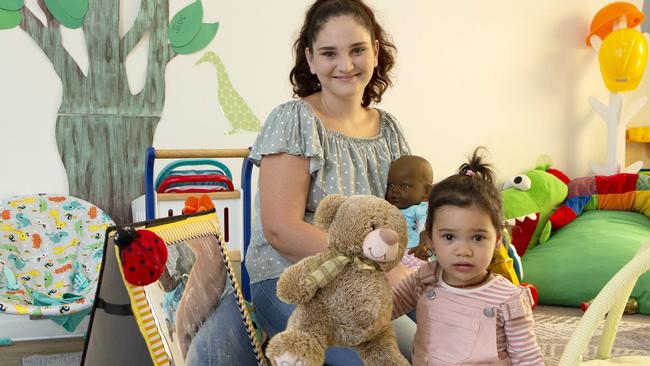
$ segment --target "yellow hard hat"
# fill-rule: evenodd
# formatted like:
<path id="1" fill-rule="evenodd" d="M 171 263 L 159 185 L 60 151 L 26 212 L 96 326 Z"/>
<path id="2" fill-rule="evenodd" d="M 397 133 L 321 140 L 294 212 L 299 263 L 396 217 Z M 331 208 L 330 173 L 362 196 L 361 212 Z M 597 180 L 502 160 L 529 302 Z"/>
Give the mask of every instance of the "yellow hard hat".
<path id="1" fill-rule="evenodd" d="M 633 90 L 638 86 L 642 78 L 648 57 L 647 42 L 642 33 L 634 29 L 626 28 L 612 32 L 605 38 L 599 51 L 599 63 L 602 76 L 607 88 L 611 91 L 616 92 Z"/>

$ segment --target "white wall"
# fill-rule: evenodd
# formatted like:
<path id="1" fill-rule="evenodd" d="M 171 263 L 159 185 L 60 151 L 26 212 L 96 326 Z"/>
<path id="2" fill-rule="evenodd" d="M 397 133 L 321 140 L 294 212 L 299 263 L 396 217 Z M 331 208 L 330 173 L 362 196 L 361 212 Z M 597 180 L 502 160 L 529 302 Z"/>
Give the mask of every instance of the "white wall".
<path id="1" fill-rule="evenodd" d="M 0 30 L 0 44 L 2 55 L 0 59 L 0 152 L 1 177 L 0 182 L 0 198 L 10 195 L 39 192 L 68 193 L 67 178 L 58 151 L 55 138 L 55 120 L 61 101 L 61 82 L 44 55 L 27 34 L 18 29 Z"/>
<path id="2" fill-rule="evenodd" d="M 500 179 L 532 168 L 538 155 L 547 154 L 572 177 L 589 174 L 588 161 L 604 162 L 606 145 L 605 125 L 588 105 L 587 96 L 594 95 L 605 102 L 608 95 L 600 76 L 596 54 L 583 43 L 592 17 L 608 0 L 550 0 L 546 1 L 482 0 L 447 1 L 443 0 L 368 0 L 391 35 L 399 49 L 394 88 L 387 93 L 381 107 L 399 117 L 414 152 L 431 160 L 437 180 L 452 173 L 477 144 L 488 146 Z M 225 136 L 227 122 L 218 108 L 216 73 L 207 64 L 193 65 L 205 51 L 215 51 L 223 59 L 233 84 L 262 122 L 274 106 L 291 97 L 288 74 L 292 61 L 291 46 L 309 0 L 279 1 L 242 0 L 238 1 L 203 1 L 205 22 L 220 21 L 217 36 L 205 50 L 192 55 L 180 55 L 167 66 L 165 109 L 154 140 L 157 148 L 209 147 L 214 148 L 245 147 L 254 142 L 254 133 Z M 67 182 L 54 140 L 54 126 L 61 95 L 61 84 L 46 58 L 28 36 L 19 29 L 0 31 L 2 54 L 0 58 L 1 165 L 0 196 L 38 191 L 67 193 Z M 136 50 L 129 61 L 135 86 L 143 69 L 141 55 Z M 630 94 L 628 100 L 647 94 L 649 81 L 647 76 L 638 90 Z M 132 20 L 138 2 L 124 2 L 123 13 Z M 172 15 L 191 1 L 171 0 Z M 632 123 L 641 125 L 650 113 L 648 106 Z M 81 46 L 72 35 L 68 37 L 73 51 Z M 641 8 L 642 0 L 630 1 Z"/>

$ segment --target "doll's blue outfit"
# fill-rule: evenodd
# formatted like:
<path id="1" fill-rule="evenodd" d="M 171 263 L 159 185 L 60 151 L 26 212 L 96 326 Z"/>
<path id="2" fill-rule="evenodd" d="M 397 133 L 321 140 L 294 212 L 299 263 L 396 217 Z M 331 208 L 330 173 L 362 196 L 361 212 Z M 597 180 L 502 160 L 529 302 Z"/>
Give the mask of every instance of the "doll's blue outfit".
<path id="1" fill-rule="evenodd" d="M 424 230 L 427 214 L 428 202 L 422 202 L 419 204 L 410 206 L 410 207 L 400 210 L 402 213 L 407 223 L 408 235 L 408 241 L 407 248 L 412 248 L 416 247 L 419 243 L 419 237 L 420 233 Z"/>

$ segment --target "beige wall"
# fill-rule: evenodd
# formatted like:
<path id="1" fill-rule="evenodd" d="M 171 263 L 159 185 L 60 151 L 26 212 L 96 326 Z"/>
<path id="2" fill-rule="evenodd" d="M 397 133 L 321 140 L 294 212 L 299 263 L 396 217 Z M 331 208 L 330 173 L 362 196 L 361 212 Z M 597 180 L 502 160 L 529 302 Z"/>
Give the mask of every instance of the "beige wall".
<path id="1" fill-rule="evenodd" d="M 589 174 L 588 161 L 605 162 L 606 127 L 586 101 L 591 94 L 606 102 L 608 94 L 600 77 L 596 54 L 585 46 L 584 39 L 592 16 L 609 0 L 550 0 L 546 1 L 492 0 L 435 1 L 427 0 L 368 0 L 392 36 L 399 50 L 394 87 L 385 97 L 381 106 L 399 118 L 408 136 L 413 152 L 430 159 L 437 179 L 451 174 L 476 145 L 486 145 L 491 152 L 500 180 L 533 167 L 538 155 L 547 154 L 572 177 Z M 61 84 L 45 57 L 26 34 L 16 29 L 0 32 L 2 55 L 0 59 L 0 92 L 3 178 L 0 182 L 0 196 L 38 191 L 67 193 L 67 182 L 54 140 L 55 115 L 61 98 Z M 214 51 L 222 57 L 234 86 L 262 121 L 274 106 L 290 98 L 288 74 L 291 63 L 290 43 L 295 35 L 308 1 L 300 0 L 282 1 L 244 0 L 238 1 L 204 1 L 205 21 L 220 21 L 220 30 L 205 51 Z M 165 109 L 155 137 L 155 145 L 160 148 L 183 147 L 241 147 L 250 145 L 256 136 L 252 133 L 225 136 L 227 123 L 217 105 L 217 81 L 215 71 L 207 65 L 194 65 L 204 52 L 176 57 L 168 66 Z M 136 50 L 129 62 L 134 89 L 141 77 L 143 60 Z M 82 56 L 78 33 L 68 31 L 69 49 Z M 137 7 L 131 2 L 124 2 L 125 30 Z M 628 96 L 628 102 L 648 92 L 647 76 L 638 90 Z M 632 124 L 643 124 L 650 112 L 646 106 Z M 190 2 L 171 0 L 172 13 Z M 640 7 L 642 0 L 631 1 Z"/>
<path id="2" fill-rule="evenodd" d="M 591 18 L 607 1 L 493 1 L 417 2 L 409 12 L 408 21 L 399 21 L 389 15 L 400 10 L 395 4 L 385 14 L 401 50 L 397 87 L 387 100 L 386 106 L 397 110 L 406 127 L 413 150 L 432 160 L 438 178 L 451 173 L 475 145 L 485 145 L 490 149 L 501 179 L 533 167 L 537 156 L 544 153 L 550 155 L 558 167 L 565 170 L 573 177 L 589 174 L 588 161 L 593 160 L 604 163 L 606 144 L 606 126 L 591 109 L 587 101 L 588 96 L 593 95 L 606 102 L 609 95 L 600 77 L 596 54 L 583 43 Z M 648 91 L 648 77 L 639 90 Z"/>

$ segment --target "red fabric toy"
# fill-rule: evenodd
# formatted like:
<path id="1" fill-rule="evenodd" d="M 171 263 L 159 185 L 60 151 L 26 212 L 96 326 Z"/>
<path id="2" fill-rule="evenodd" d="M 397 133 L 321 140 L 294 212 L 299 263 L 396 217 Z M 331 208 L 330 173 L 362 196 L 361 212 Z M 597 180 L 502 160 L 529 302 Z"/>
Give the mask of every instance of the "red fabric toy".
<path id="1" fill-rule="evenodd" d="M 522 282 L 520 285 L 524 287 L 526 287 L 530 290 L 533 300 L 533 302 L 532 309 L 536 309 L 535 308 L 538 303 L 538 291 L 536 287 L 532 284 L 530 283 Z"/>
<path id="2" fill-rule="evenodd" d="M 117 230 L 114 239 L 115 244 L 120 248 L 119 252 L 123 270 L 124 277 L 130 284 L 138 286 L 145 286 L 158 280 L 164 271 L 168 255 L 166 245 L 162 239 L 156 234 L 148 230 L 136 230 L 128 226 Z"/>

